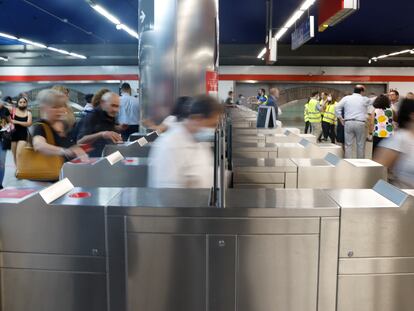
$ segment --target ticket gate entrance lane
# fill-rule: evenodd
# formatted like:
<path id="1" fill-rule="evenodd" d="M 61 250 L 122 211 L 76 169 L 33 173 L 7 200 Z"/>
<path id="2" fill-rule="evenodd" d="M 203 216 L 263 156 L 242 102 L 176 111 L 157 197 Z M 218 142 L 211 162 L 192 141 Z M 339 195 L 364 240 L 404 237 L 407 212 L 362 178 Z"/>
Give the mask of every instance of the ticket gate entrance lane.
<path id="1" fill-rule="evenodd" d="M 289 131 L 297 135 L 300 134 L 300 129 L 296 128 L 284 127 L 279 127 L 270 129 L 258 128 L 248 128 L 250 129 L 244 128 L 239 128 L 233 127 L 233 135 L 247 135 L 268 134 L 283 134 L 287 131 Z"/>
<path id="2" fill-rule="evenodd" d="M 91 158 L 86 161 L 77 160 L 65 163 L 62 168 L 60 179 L 67 178 L 75 185 L 79 187 L 146 187 L 148 178 L 148 158 L 126 158 L 112 165 L 109 162 L 106 158 Z"/>
<path id="3" fill-rule="evenodd" d="M 298 169 L 297 176 L 298 176 L 297 183 L 298 188 L 331 189 L 339 189 L 343 188 L 354 189 L 368 189 L 374 187 L 379 180 L 388 180 L 387 168 L 378 163 L 368 159 L 342 159 L 333 154 L 329 153 L 325 158 L 321 159 L 292 158 L 291 160 L 296 164 Z"/>
<path id="4" fill-rule="evenodd" d="M 337 311 L 390 311 L 394 310 L 405 311 L 411 310 L 414 303 L 412 292 L 414 285 L 414 244 L 412 240 L 414 229 L 413 223 L 414 215 L 414 198 L 394 187 L 380 181 L 372 190 L 365 189 L 359 190 L 331 190 L 327 192 L 341 207 L 341 222 L 339 252 L 338 293 Z M 379 188 L 378 184 L 387 185 Z"/>
<path id="5" fill-rule="evenodd" d="M 343 157 L 343 151 L 340 146 L 333 144 L 313 144 L 303 138 L 299 143 L 277 143 L 273 144 L 267 143 L 234 143 L 232 147 L 233 149 L 233 158 L 239 157 L 254 158 L 324 158 L 329 152 L 339 157 Z"/>
<path id="6" fill-rule="evenodd" d="M 318 287 L 323 286 L 335 291 L 337 247 L 327 247 L 326 239 L 337 237 L 339 225 L 339 208 L 324 192 L 311 190 L 266 190 L 230 189 L 226 196 L 226 208 L 208 207 L 209 190 L 148 189 L 124 189 L 108 206 L 108 224 L 114 219 L 125 217 L 126 247 L 126 273 L 128 280 L 126 286 L 127 308 L 137 309 L 182 311 L 205 310 L 207 306 L 221 311 L 230 310 L 250 311 L 269 310 L 278 305 L 281 309 L 290 311 L 303 310 L 316 310 L 318 299 L 328 300 L 336 297 L 324 298 L 325 292 L 318 298 Z M 318 269 L 318 262 L 322 262 L 322 268 Z"/>
<path id="7" fill-rule="evenodd" d="M 258 143 L 297 143 L 304 139 L 316 144 L 316 136 L 309 134 L 301 134 L 297 135 L 290 132 L 287 133 L 273 134 L 262 134 L 260 133 L 256 135 L 233 135 L 232 139 L 234 143 L 241 143 L 245 142 Z"/>
<path id="8" fill-rule="evenodd" d="M 294 162 L 289 159 L 281 159 L 277 158 L 275 159 L 263 158 L 259 159 L 247 158 L 238 158 L 233 160 L 233 184 L 235 188 L 297 188 L 297 168 Z"/>
<path id="9" fill-rule="evenodd" d="M 74 310 L 85 311 L 96 311 L 107 310 L 107 276 L 106 259 L 107 255 L 105 229 L 105 210 L 104 205 L 121 189 L 111 188 L 104 189 L 75 189 L 62 198 L 49 205 L 45 203 L 38 192 L 24 198 L 16 204 L 10 205 L 3 201 L 0 205 L 0 234 L 1 242 L 0 246 L 1 266 L 1 301 L 2 309 L 12 311 L 32 310 L 37 311 L 70 311 Z"/>
<path id="10" fill-rule="evenodd" d="M 114 153 L 114 152 L 118 151 L 126 158 L 147 158 L 152 144 L 150 143 L 140 146 L 137 139 L 137 141 L 124 143 L 120 144 L 116 144 L 106 145 L 103 151 L 103 155 L 104 157 Z"/>

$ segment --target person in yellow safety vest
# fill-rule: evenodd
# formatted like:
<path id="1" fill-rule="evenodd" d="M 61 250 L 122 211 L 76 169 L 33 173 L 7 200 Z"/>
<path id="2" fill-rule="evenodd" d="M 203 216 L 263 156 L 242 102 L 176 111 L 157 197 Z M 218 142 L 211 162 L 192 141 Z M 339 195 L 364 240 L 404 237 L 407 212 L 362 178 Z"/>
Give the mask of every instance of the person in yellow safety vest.
<path id="1" fill-rule="evenodd" d="M 304 107 L 304 114 L 305 130 L 304 129 L 305 134 L 311 133 L 312 131 L 311 125 L 309 119 L 308 105 L 310 100 L 310 98 L 309 97 Z"/>
<path id="2" fill-rule="evenodd" d="M 312 132 L 317 138 L 322 133 L 321 120 L 322 122 L 321 112 L 321 108 L 319 100 L 319 93 L 317 92 L 313 92 L 310 100 L 308 104 L 308 115 L 309 121 L 311 124 Z"/>
<path id="3" fill-rule="evenodd" d="M 332 94 L 329 94 L 327 98 L 326 106 L 325 107 L 325 111 L 322 120 L 322 128 L 324 139 L 326 142 L 329 136 L 329 139 L 330 137 L 332 143 L 335 143 L 336 135 L 335 136 L 336 131 L 337 119 L 335 112 L 336 105 L 336 101 L 333 98 Z M 319 140 L 321 140 L 322 135 L 322 133 L 318 139 Z"/>

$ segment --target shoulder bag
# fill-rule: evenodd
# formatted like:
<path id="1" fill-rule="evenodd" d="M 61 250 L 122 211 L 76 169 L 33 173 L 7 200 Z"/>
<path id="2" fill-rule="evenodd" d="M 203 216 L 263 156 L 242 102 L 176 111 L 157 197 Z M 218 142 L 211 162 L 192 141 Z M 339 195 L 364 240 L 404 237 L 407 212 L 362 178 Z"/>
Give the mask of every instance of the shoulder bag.
<path id="1" fill-rule="evenodd" d="M 59 178 L 60 171 L 64 163 L 64 158 L 61 156 L 49 156 L 35 151 L 32 146 L 30 133 L 28 136 L 27 142 L 18 144 L 16 155 L 16 178 L 40 181 L 57 181 Z M 44 123 L 36 123 L 42 126 L 46 135 L 46 141 L 48 144 L 56 146 L 55 140 L 51 129 L 49 125 Z"/>

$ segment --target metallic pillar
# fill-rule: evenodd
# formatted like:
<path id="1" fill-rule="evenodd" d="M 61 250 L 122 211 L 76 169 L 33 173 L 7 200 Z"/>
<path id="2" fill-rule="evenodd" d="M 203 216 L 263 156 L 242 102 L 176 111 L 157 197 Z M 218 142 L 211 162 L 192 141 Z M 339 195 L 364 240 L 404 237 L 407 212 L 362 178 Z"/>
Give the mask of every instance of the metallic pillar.
<path id="1" fill-rule="evenodd" d="M 140 30 L 139 64 L 140 70 L 141 88 L 142 118 L 151 118 L 155 120 L 161 120 L 171 112 L 175 99 L 180 96 L 192 96 L 206 93 L 206 85 L 209 72 L 215 72 L 218 68 L 218 0 L 141 0 L 140 5 L 144 7 L 143 2 L 154 1 L 154 25 L 152 29 L 144 28 Z"/>

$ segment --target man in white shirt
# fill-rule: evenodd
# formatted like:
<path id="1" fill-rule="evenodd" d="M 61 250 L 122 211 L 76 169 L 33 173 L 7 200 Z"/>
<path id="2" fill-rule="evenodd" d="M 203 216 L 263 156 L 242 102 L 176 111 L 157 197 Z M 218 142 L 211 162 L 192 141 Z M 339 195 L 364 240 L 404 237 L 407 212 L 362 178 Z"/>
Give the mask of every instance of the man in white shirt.
<path id="1" fill-rule="evenodd" d="M 206 135 L 214 136 L 214 131 L 216 127 L 223 108 L 215 99 L 207 96 L 199 96 L 192 99 L 189 118 L 179 123 L 175 124 L 156 140 L 150 152 L 149 159 L 149 187 L 158 188 L 209 188 L 213 186 L 214 166 L 214 158 L 210 144 L 202 143 Z"/>
<path id="2" fill-rule="evenodd" d="M 138 99 L 132 96 L 132 92 L 131 87 L 129 83 L 123 83 L 121 86 L 121 90 L 120 109 L 118 117 L 118 122 L 122 128 L 121 134 L 124 141 L 128 140 L 129 136 L 134 133 L 139 132 L 140 108 Z"/>
<path id="3" fill-rule="evenodd" d="M 356 85 L 353 95 L 346 96 L 338 103 L 335 110 L 338 118 L 345 128 L 345 158 L 352 158 L 353 154 L 353 145 L 356 140 L 357 147 L 357 158 L 365 158 L 366 130 L 366 124 L 368 109 L 372 101 L 367 97 L 363 96 L 365 92 L 365 87 L 362 85 Z M 342 116 L 342 111 L 344 111 L 344 119 Z"/>

